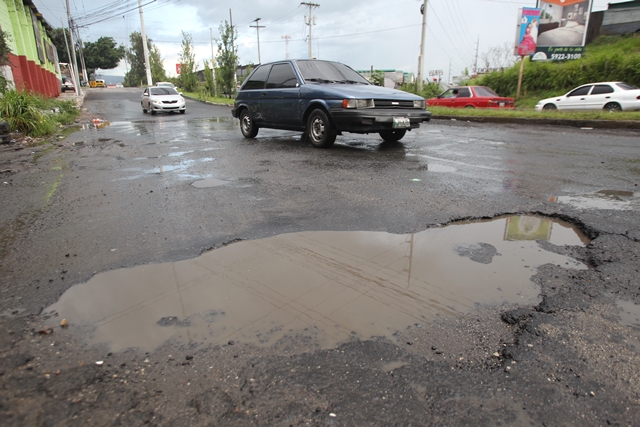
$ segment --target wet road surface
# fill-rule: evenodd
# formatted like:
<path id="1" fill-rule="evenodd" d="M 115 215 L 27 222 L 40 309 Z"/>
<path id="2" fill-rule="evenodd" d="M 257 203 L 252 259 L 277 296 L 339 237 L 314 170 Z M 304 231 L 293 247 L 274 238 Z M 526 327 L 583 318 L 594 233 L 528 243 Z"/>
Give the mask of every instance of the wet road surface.
<path id="1" fill-rule="evenodd" d="M 638 136 L 637 132 L 433 121 L 407 134 L 400 144 L 386 144 L 376 135 L 341 135 L 331 150 L 315 150 L 296 133 L 261 129 L 256 140 L 243 139 L 229 108 L 188 101 L 186 115 L 144 115 L 135 89 L 112 89 L 88 92 L 80 130 L 50 146 L 0 152 L 15 172 L 3 173 L 2 200 L 13 201 L 2 208 L 1 286 L 3 413 L 10 425 L 73 424 L 74 418 L 95 425 L 96 409 L 122 424 L 191 425 L 390 425 L 570 425 L 632 425 L 638 417 L 639 376 L 638 187 Z"/>

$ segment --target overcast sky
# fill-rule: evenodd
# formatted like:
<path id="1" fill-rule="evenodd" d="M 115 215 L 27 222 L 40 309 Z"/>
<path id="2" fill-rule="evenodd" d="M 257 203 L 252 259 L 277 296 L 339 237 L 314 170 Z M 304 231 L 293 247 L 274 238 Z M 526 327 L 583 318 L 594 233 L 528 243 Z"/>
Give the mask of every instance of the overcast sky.
<path id="1" fill-rule="evenodd" d="M 258 43 L 254 20 L 260 17 L 260 58 L 263 63 L 286 58 L 287 48 L 284 36 L 289 36 L 288 50 L 291 58 L 307 58 L 309 29 L 303 18 L 309 14 L 309 8 L 294 0 L 142 0 L 146 33 L 159 48 L 168 74 L 174 75 L 183 32 L 191 33 L 200 69 L 204 60 L 211 58 L 210 27 L 214 38 L 220 37 L 218 29 L 223 20 L 230 21 L 230 9 L 238 34 L 237 46 L 241 64 L 258 63 Z M 316 58 L 343 62 L 355 69 L 397 69 L 417 74 L 422 19 L 420 7 L 424 0 L 307 0 L 317 5 L 312 11 L 315 21 L 312 32 L 313 54 Z M 429 0 L 425 49 L 425 75 L 431 70 L 444 70 L 443 80 L 448 80 L 450 65 L 452 76 L 460 75 L 465 68 L 473 69 L 478 41 L 480 56 L 493 46 L 514 42 L 518 7 L 536 7 L 536 0 Z M 113 37 L 119 44 L 129 45 L 128 34 L 140 30 L 140 16 L 137 10 L 137 0 L 69 0 L 72 17 L 81 23 L 114 17 L 81 29 L 82 41 L 94 41 L 103 36 Z M 53 27 L 66 26 L 66 0 L 33 0 L 38 9 Z M 594 0 L 593 11 L 604 10 L 612 0 Z M 118 68 L 103 72 L 109 75 L 123 75 L 127 68 L 123 61 Z"/>

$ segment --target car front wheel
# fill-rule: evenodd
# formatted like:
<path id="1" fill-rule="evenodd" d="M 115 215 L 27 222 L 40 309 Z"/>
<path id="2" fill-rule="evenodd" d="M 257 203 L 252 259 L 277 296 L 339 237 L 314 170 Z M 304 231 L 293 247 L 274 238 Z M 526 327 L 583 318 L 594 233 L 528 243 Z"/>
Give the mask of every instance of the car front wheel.
<path id="1" fill-rule="evenodd" d="M 307 135 L 311 144 L 317 148 L 329 148 L 334 144 L 337 134 L 333 125 L 324 111 L 320 109 L 315 109 L 310 115 L 307 122 Z"/>
<path id="2" fill-rule="evenodd" d="M 557 109 L 556 105 L 549 103 L 550 104 L 546 104 L 543 106 L 543 110 L 557 110 Z"/>
<path id="3" fill-rule="evenodd" d="M 180 110 L 180 114 L 185 114 L 186 112 L 186 110 Z"/>
<path id="4" fill-rule="evenodd" d="M 620 104 L 613 102 L 609 102 L 611 103 L 607 103 L 604 107 L 604 110 L 610 112 L 617 112 L 622 111 Z"/>
<path id="5" fill-rule="evenodd" d="M 395 129 L 393 130 L 388 130 L 380 131 L 379 133 L 383 140 L 387 142 L 397 142 L 402 139 L 405 135 L 407 130 L 403 129 Z"/>
<path id="6" fill-rule="evenodd" d="M 258 133 L 258 128 L 255 124 L 251 117 L 249 112 L 247 109 L 243 109 L 240 115 L 240 128 L 242 133 L 245 138 L 255 138 Z"/>

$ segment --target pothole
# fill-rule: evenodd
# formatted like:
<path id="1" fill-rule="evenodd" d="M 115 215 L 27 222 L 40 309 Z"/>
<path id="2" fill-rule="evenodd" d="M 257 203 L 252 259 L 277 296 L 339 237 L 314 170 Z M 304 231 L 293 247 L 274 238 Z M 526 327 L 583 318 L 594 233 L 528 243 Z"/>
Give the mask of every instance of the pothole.
<path id="1" fill-rule="evenodd" d="M 586 210 L 591 210 L 595 209 L 602 210 L 634 210 L 638 208 L 640 197 L 640 193 L 634 192 L 615 190 L 601 190 L 594 193 L 572 196 L 562 196 L 552 197 L 550 201 L 569 205 L 577 209 Z"/>
<path id="2" fill-rule="evenodd" d="M 214 178 L 206 178 L 208 179 L 204 179 L 193 182 L 192 185 L 193 186 L 197 188 L 208 188 L 220 186 L 228 184 L 228 181 L 225 181 Z"/>
<path id="3" fill-rule="evenodd" d="M 539 289 L 530 279 L 540 265 L 550 263 L 572 269 L 586 269 L 584 265 L 571 258 L 547 251 L 533 239 L 544 240 L 557 245 L 584 245 L 587 239 L 567 224 L 547 218 L 514 216 L 489 221 L 462 223 L 405 235 L 398 235 L 381 232 L 304 232 L 281 235 L 261 240 L 239 242 L 207 253 L 195 259 L 116 270 L 98 274 L 87 282 L 70 288 L 45 314 L 58 313 L 57 319 L 66 318 L 70 323 L 69 333 L 78 333 L 92 344 L 106 344 L 114 351 L 129 348 L 151 351 L 168 340 L 195 345 L 234 342 L 270 345 L 285 337 L 310 340 L 317 346 L 329 348 L 345 340 L 385 336 L 393 340 L 394 333 L 416 323 L 428 327 L 429 321 L 439 316 L 459 316 L 481 305 L 538 304 Z"/>

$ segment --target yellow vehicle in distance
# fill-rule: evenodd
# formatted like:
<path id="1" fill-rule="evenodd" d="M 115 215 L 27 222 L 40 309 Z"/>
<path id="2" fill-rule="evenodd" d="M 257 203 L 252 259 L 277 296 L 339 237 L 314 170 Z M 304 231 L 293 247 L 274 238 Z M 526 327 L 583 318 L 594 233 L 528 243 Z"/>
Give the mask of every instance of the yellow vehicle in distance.
<path id="1" fill-rule="evenodd" d="M 102 79 L 97 79 L 93 81 L 90 81 L 89 83 L 91 88 L 95 88 L 99 87 L 104 88 L 106 87 L 105 81 Z"/>

